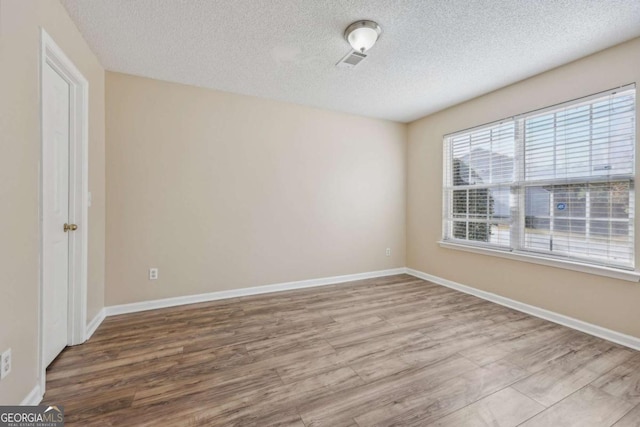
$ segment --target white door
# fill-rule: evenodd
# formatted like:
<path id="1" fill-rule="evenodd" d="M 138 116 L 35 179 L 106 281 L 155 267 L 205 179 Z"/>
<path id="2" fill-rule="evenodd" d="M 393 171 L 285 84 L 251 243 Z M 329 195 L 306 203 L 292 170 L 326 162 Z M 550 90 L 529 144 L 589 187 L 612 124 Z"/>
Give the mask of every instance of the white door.
<path id="1" fill-rule="evenodd" d="M 52 68 L 46 63 L 43 70 L 42 94 L 43 98 L 43 166 L 43 285 L 44 359 L 47 367 L 68 344 L 68 304 L 69 282 L 69 232 L 65 232 L 64 225 L 69 222 L 69 158 L 70 104 L 70 85 Z"/>

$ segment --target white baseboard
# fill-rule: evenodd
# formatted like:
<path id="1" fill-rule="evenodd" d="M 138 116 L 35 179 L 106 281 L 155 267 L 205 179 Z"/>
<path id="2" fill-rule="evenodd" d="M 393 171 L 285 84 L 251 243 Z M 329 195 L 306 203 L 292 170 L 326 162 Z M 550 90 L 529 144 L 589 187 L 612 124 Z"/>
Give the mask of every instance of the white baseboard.
<path id="1" fill-rule="evenodd" d="M 36 385 L 30 392 L 22 401 L 20 404 L 22 406 L 33 406 L 38 405 L 42 402 L 43 397 L 40 386 Z"/>
<path id="2" fill-rule="evenodd" d="M 571 328 L 636 350 L 640 350 L 640 338 L 635 337 L 618 332 L 557 313 L 481 290 L 413 269 L 407 268 L 405 273 L 467 294 L 473 295 L 482 299 L 492 302 Z"/>
<path id="3" fill-rule="evenodd" d="M 105 312 L 106 316 L 138 312 L 142 311 L 211 301 L 232 298 L 276 292 L 322 286 L 379 277 L 389 276 L 406 273 L 406 267 L 392 269 L 322 278 L 298 281 L 223 291 L 194 295 L 184 296 L 126 304 L 105 307 Z"/>
<path id="4" fill-rule="evenodd" d="M 106 312 L 105 308 L 102 308 L 99 312 L 87 326 L 86 331 L 85 341 L 89 339 L 94 333 L 99 326 L 104 320 L 106 316 Z"/>

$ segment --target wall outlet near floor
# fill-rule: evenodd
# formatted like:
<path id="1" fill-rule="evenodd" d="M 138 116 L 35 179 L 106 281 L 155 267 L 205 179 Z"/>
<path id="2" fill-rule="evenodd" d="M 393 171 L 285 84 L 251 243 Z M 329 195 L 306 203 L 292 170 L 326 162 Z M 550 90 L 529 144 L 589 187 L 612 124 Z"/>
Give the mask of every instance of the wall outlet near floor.
<path id="1" fill-rule="evenodd" d="M 2 354 L 0 358 L 0 379 L 3 379 L 9 375 L 11 371 L 12 363 L 11 353 L 11 349 L 9 349 L 2 353 Z"/>
<path id="2" fill-rule="evenodd" d="M 149 280 L 154 280 L 158 279 L 158 276 L 159 272 L 158 268 L 150 268 L 149 271 Z"/>
<path id="3" fill-rule="evenodd" d="M 391 256 L 391 248 L 386 248 L 386 256 Z"/>

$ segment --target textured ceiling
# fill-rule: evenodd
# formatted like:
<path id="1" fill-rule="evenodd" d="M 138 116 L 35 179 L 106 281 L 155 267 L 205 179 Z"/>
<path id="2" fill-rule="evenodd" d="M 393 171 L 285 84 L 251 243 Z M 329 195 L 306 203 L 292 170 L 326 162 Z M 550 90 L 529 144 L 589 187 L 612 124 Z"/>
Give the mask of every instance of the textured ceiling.
<path id="1" fill-rule="evenodd" d="M 61 0 L 106 69 L 125 73 L 375 117 L 407 122 L 640 35 L 640 0 L 218 0 Z M 338 69 L 334 64 L 350 50 L 342 34 L 348 24 L 359 19 L 373 19 L 381 25 L 384 32 L 367 59 L 354 69 Z"/>

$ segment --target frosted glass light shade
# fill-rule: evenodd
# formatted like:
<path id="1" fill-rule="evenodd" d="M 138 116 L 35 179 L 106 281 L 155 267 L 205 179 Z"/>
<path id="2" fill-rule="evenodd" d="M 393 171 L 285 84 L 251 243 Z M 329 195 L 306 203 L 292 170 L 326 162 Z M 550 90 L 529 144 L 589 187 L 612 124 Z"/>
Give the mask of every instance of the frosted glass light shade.
<path id="1" fill-rule="evenodd" d="M 345 37 L 354 50 L 363 53 L 371 48 L 375 43 L 381 33 L 381 29 L 379 25 L 372 21 L 358 21 L 348 26 L 345 32 Z"/>

